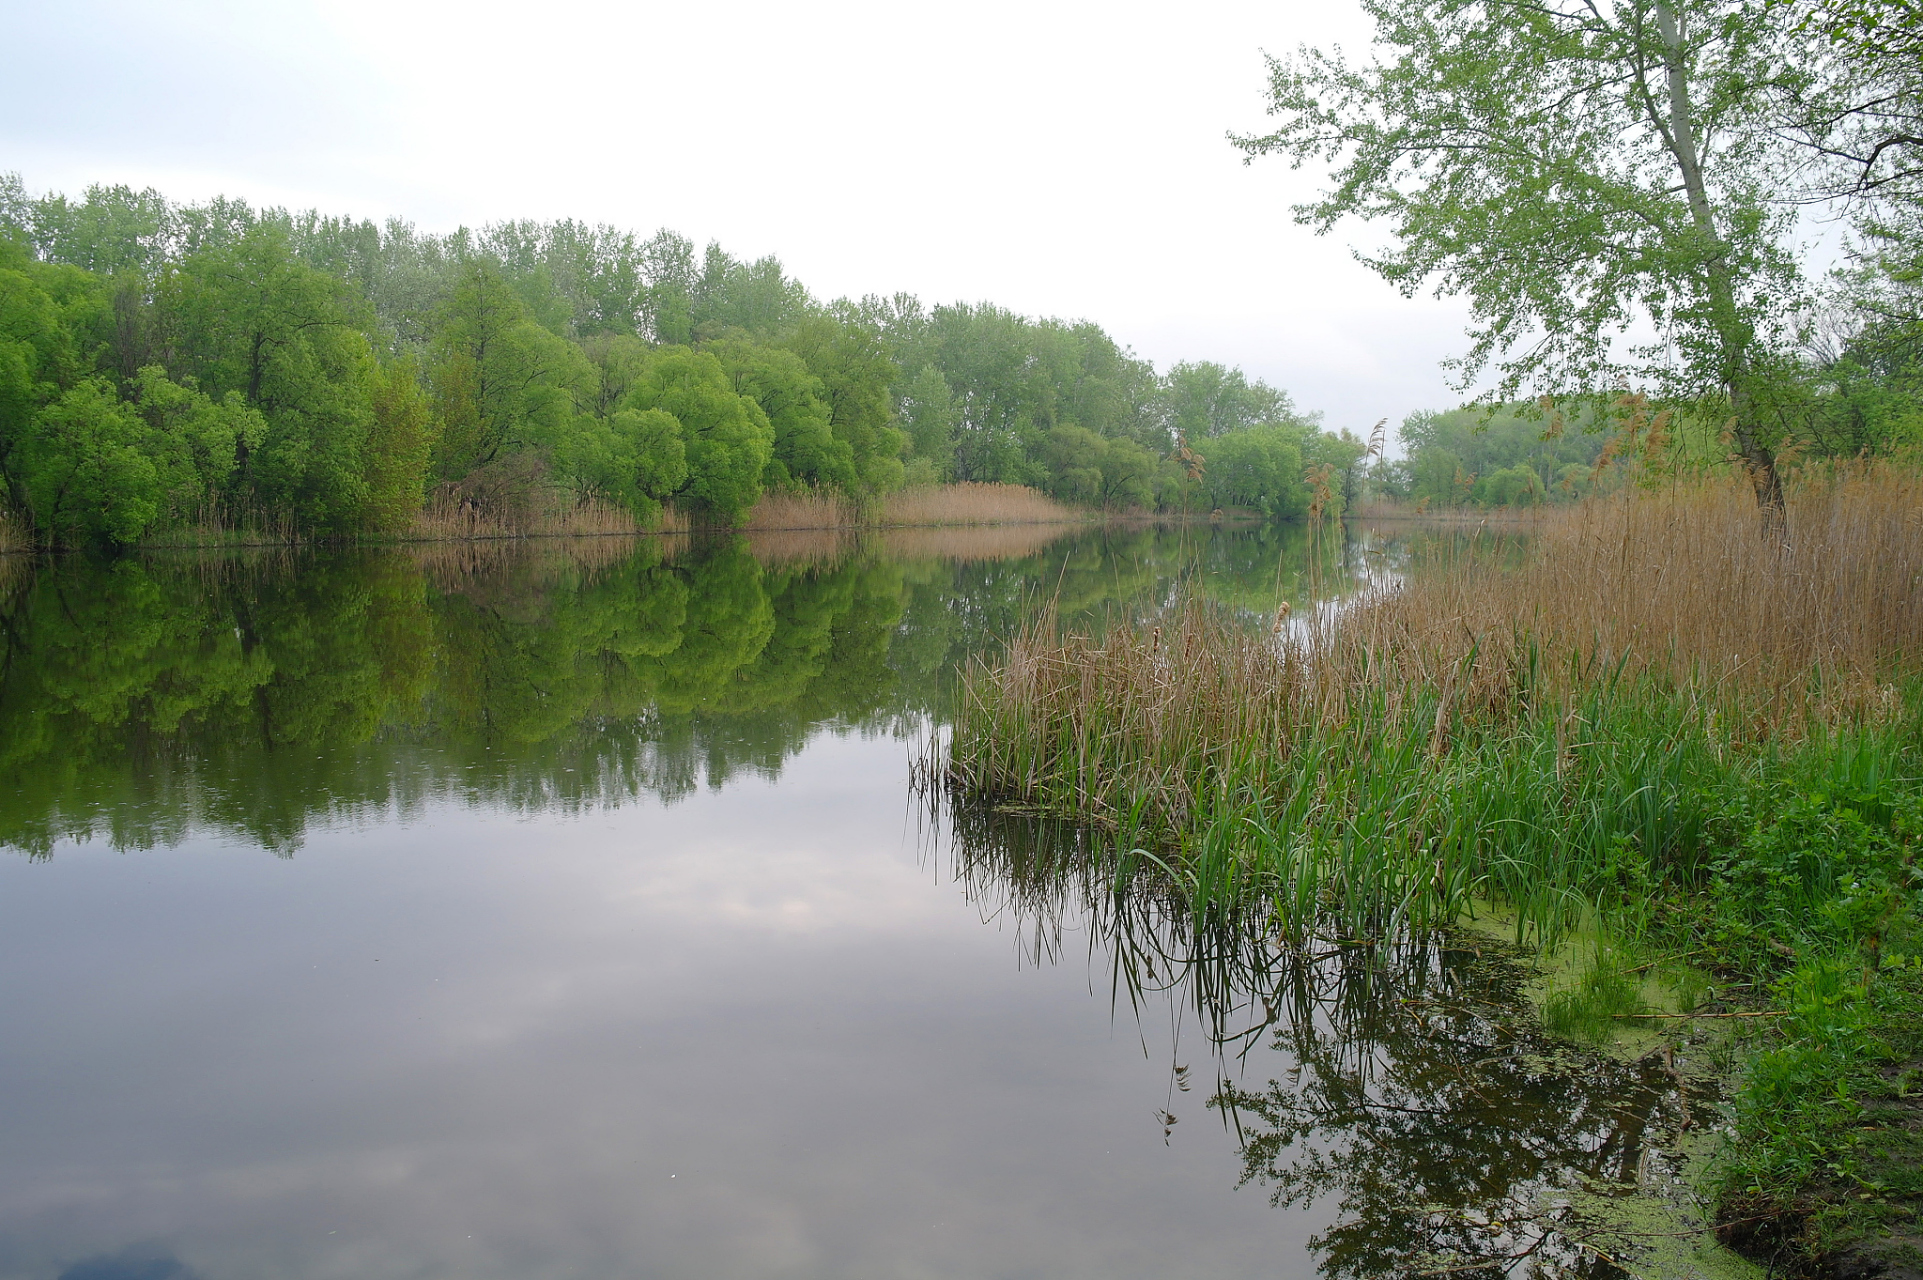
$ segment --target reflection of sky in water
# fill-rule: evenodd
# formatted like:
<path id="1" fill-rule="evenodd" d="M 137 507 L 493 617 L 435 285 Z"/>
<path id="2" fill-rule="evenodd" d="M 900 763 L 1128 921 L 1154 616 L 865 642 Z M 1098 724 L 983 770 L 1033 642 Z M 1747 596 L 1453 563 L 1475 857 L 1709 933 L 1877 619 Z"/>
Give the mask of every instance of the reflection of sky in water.
<path id="1" fill-rule="evenodd" d="M 1166 1147 L 1157 1114 L 1168 1088 L 1166 1045 L 1148 1052 L 1127 1009 L 1112 1019 L 1105 977 L 1074 956 L 1054 968 L 1021 965 L 1014 923 L 990 922 L 918 854 L 903 741 L 820 734 L 772 782 L 748 777 L 682 801 L 532 818 L 438 802 L 410 823 L 314 831 L 292 860 L 194 838 L 179 848 L 123 854 L 66 845 L 48 863 L 0 858 L 0 925 L 11 978 L 0 986 L 0 1085 L 9 1101 L 0 1178 L 0 1275 L 86 1280 L 429 1276 L 1224 1276 L 1313 1274 L 1302 1240 L 1326 1215 L 1271 1210 L 1261 1189 L 1235 1190 L 1236 1146 L 1196 1093 L 1174 1095 L 1181 1124 Z"/>
<path id="2" fill-rule="evenodd" d="M 1582 1151 L 1634 1155 L 1662 1099 L 1635 1071 L 1588 1081 L 1531 1066 L 1537 1050 L 1463 1004 L 1432 1027 L 1402 1002 L 1412 974 L 1349 984 L 1339 960 L 1318 970 L 1321 994 L 1289 1015 L 1286 973 L 1222 977 L 1177 955 L 1135 996 L 1113 987 L 1115 956 L 1142 963 L 1154 926 L 1121 946 L 1101 864 L 1034 858 L 1059 836 L 972 814 L 953 842 L 932 837 L 909 783 L 911 760 L 953 694 L 956 667 L 1051 602 L 1080 623 L 1141 614 L 1192 589 L 1264 626 L 1284 598 L 1296 620 L 1410 570 L 1409 538 L 1193 528 L 1009 535 L 939 558 L 924 547 L 627 547 L 430 548 L 265 565 L 65 562 L 0 584 L 6 662 L 0 673 L 0 1280 L 380 1280 L 387 1277 L 1052 1277 L 1369 1275 L 1445 1240 L 1412 1220 L 1406 1197 L 1486 1209 L 1583 1167 Z M 1387 1142 L 1376 1105 L 1315 1115 L 1301 1142 L 1274 1147 L 1296 1104 L 1272 1079 L 1411 1098 L 1435 1123 Z M 1270 1207 L 1307 1149 L 1368 1154 L 1313 1207 Z M 1208 1027 L 1248 1031 L 1226 1063 L 1237 1101 L 1220 1112 Z M 1470 1147 L 1492 1163 L 1486 1183 L 1458 1187 Z M 1229 1123 L 1268 1135 L 1242 1153 Z"/>

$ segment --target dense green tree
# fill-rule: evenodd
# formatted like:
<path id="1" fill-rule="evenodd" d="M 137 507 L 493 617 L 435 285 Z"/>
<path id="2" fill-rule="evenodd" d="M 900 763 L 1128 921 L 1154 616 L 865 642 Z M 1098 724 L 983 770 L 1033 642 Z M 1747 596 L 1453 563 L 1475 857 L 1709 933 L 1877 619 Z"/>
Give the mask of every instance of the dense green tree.
<path id="1" fill-rule="evenodd" d="M 775 433 L 767 415 L 753 399 L 736 392 L 720 359 L 708 352 L 670 346 L 655 353 L 639 381 L 627 393 L 625 407 L 637 410 L 662 410 L 678 423 L 686 457 L 687 477 L 681 491 L 724 523 L 738 523 L 760 494 L 761 477 L 774 455 Z"/>
<path id="2" fill-rule="evenodd" d="M 1399 437 L 1408 456 L 1409 497 L 1435 508 L 1465 505 L 1512 505 L 1507 499 L 1525 494 L 1526 503 L 1580 496 L 1587 484 L 1564 484 L 1574 466 L 1586 477 L 1604 448 L 1606 436 L 1602 419 L 1584 417 L 1558 431 L 1546 431 L 1543 414 L 1530 415 L 1518 405 L 1492 411 L 1464 410 L 1412 414 L 1400 427 Z M 1513 474 L 1525 469 L 1536 477 L 1533 486 L 1507 479 L 1496 487 L 1493 476 Z"/>
<path id="3" fill-rule="evenodd" d="M 411 359 L 400 359 L 384 367 L 374 366 L 367 370 L 371 423 L 365 444 L 364 465 L 369 484 L 363 506 L 363 525 L 372 532 L 402 532 L 422 504 L 436 434 L 431 401 L 424 389 L 418 369 Z"/>
<path id="4" fill-rule="evenodd" d="M 31 419 L 11 461 L 35 524 L 68 543 L 132 543 L 149 530 L 163 509 L 165 495 L 159 470 L 145 446 L 149 432 L 139 416 L 104 379 L 89 379 L 79 383 Z"/>
<path id="5" fill-rule="evenodd" d="M 852 443 L 833 432 L 824 384 L 794 352 L 735 339 L 704 347 L 719 357 L 737 392 L 754 400 L 766 415 L 774 432 L 773 455 L 762 478 L 763 489 L 780 490 L 798 486 L 829 486 L 844 492 L 856 492 L 858 483 Z"/>
<path id="6" fill-rule="evenodd" d="M 581 494 L 602 498 L 630 511 L 644 527 L 658 521 L 661 501 L 673 495 L 687 483 L 689 472 L 681 425 L 673 415 L 659 408 L 640 410 L 625 407 L 601 419 L 583 419 L 556 450 L 559 468 Z"/>
<path id="7" fill-rule="evenodd" d="M 148 430 L 141 450 L 153 461 L 163 497 L 158 515 L 180 524 L 210 516 L 221 503 L 243 456 L 261 449 L 271 429 L 261 413 L 247 405 L 239 392 L 230 390 L 218 401 L 191 387 L 171 381 L 159 366 L 140 369 L 129 392 Z"/>
<path id="8" fill-rule="evenodd" d="M 552 446 L 594 396 L 595 371 L 577 346 L 543 328 L 529 316 L 525 303 L 490 260 L 478 258 L 465 265 L 448 303 L 436 344 L 435 390 L 441 419 L 437 464 L 442 475 L 451 479 L 501 458 L 505 452 Z"/>
<path id="9" fill-rule="evenodd" d="M 44 405 L 90 373 L 89 340 L 99 330 L 107 308 L 107 288 L 101 279 L 81 270 L 32 261 L 21 242 L 0 237 L 0 477 L 11 491 L 19 482 L 15 453 L 31 431 L 34 417 Z"/>
<path id="10" fill-rule="evenodd" d="M 107 276 L 130 273 L 151 278 L 166 260 L 176 232 L 176 213 L 167 200 L 152 188 L 136 192 L 127 186 L 89 186 L 84 199 L 75 203 L 57 193 L 35 203 L 22 220 L 40 258 Z"/>
<path id="11" fill-rule="evenodd" d="M 694 295 L 698 276 L 693 242 L 664 228 L 639 248 L 645 284 L 642 305 L 648 335 L 654 342 L 664 345 L 687 345 L 694 337 Z"/>
<path id="12" fill-rule="evenodd" d="M 786 273 L 778 259 L 766 256 L 751 263 L 738 261 L 715 243 L 707 245 L 699 276 L 693 280 L 688 307 L 696 339 L 719 338 L 737 331 L 764 342 L 789 331 L 815 308 L 805 288 Z"/>
<path id="13" fill-rule="evenodd" d="M 912 455 L 923 462 L 925 483 L 952 479 L 955 459 L 955 436 L 961 421 L 952 394 L 940 370 L 932 365 L 925 365 L 898 391 L 898 412 Z"/>
<path id="14" fill-rule="evenodd" d="M 139 541 L 200 523 L 262 525 L 305 536 L 398 533 L 428 500 L 509 515 L 597 499 L 652 522 L 669 499 L 708 519 L 736 521 L 766 489 L 817 485 L 866 499 L 912 481 L 977 480 L 1039 485 L 1068 500 L 1116 508 L 1187 507 L 1206 500 L 1194 460 L 1175 462 L 1178 432 L 1206 441 L 1254 423 L 1295 425 L 1304 466 L 1326 465 L 1342 448 L 1294 415 L 1286 396 L 1219 364 L 1181 364 L 1165 380 L 1092 322 L 1026 318 L 990 305 L 925 307 L 909 295 L 818 304 L 772 257 L 748 262 L 664 230 L 649 239 L 579 222 L 514 221 L 432 235 L 407 225 L 256 208 L 229 198 L 176 206 L 155 193 L 96 187 L 79 200 L 30 196 L 15 175 L 0 175 L 0 475 L 6 503 L 50 541 Z"/>
<path id="15" fill-rule="evenodd" d="M 160 323 L 172 355 L 168 370 L 218 398 L 235 392 L 264 416 L 268 429 L 256 444 L 240 436 L 228 497 L 237 507 L 273 513 L 313 527 L 344 530 L 359 528 L 371 488 L 363 451 L 374 420 L 369 394 L 375 364 L 356 301 L 341 282 L 298 261 L 280 227 L 262 223 L 232 243 L 190 255 L 168 269 L 157 286 Z"/>
<path id="16" fill-rule="evenodd" d="M 860 485 L 872 493 L 898 488 L 902 480 L 903 435 L 893 425 L 894 412 L 890 389 L 900 370 L 890 355 L 880 329 L 851 306 L 839 305 L 809 314 L 797 322 L 783 344 L 797 355 L 821 384 L 833 437 L 847 446 Z"/>
<path id="17" fill-rule="evenodd" d="M 1258 380 L 1251 383 L 1241 370 L 1206 361 L 1178 363 L 1167 372 L 1162 395 L 1163 420 L 1170 434 L 1180 433 L 1193 441 L 1259 425 L 1296 424 L 1302 422 L 1288 395 Z"/>
<path id="18" fill-rule="evenodd" d="M 1204 483 L 1214 508 L 1249 507 L 1276 518 L 1302 515 L 1309 507 L 1309 491 L 1303 479 L 1302 433 L 1298 429 L 1271 425 L 1234 430 L 1206 442 Z"/>

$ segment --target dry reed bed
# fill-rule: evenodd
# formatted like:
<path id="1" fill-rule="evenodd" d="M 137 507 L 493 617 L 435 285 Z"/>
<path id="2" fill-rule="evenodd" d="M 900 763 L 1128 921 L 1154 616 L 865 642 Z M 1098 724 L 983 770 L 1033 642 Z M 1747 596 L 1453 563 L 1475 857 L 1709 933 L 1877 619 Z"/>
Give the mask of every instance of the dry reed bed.
<path id="1" fill-rule="evenodd" d="M 1803 484 L 1792 491 L 1788 540 L 1765 536 L 1752 498 L 1733 484 L 1583 503 L 1546 517 L 1533 532 L 1520 568 L 1502 569 L 1499 538 L 1449 549 L 1416 566 L 1404 587 L 1264 634 L 1191 603 L 1156 626 L 1103 638 L 1057 637 L 1046 622 L 1018 637 L 995 681 L 997 697 L 1075 708 L 1106 704 L 1125 711 L 1124 730 L 1158 736 L 1196 726 L 1221 739 L 1279 733 L 1310 719 L 1342 719 L 1363 699 L 1394 714 L 1441 700 L 1455 713 L 1499 714 L 1523 698 L 1572 697 L 1599 680 L 1647 676 L 1717 709 L 1742 708 L 1768 732 L 1795 732 L 1811 714 L 1823 719 L 1888 710 L 1893 682 L 1923 662 L 1923 478 L 1867 467 Z"/>
<path id="2" fill-rule="evenodd" d="M 1474 893 L 1504 895 L 1543 925 L 1625 874 L 1621 850 L 1632 847 L 1646 883 L 1691 874 L 1709 815 L 1701 796 L 1737 784 L 1764 754 L 1899 719 L 1923 659 L 1923 480 L 1886 467 L 1864 466 L 1807 478 L 1792 491 L 1788 538 L 1766 536 L 1751 496 L 1733 484 L 1621 495 L 1545 515 L 1519 565 L 1505 568 L 1501 538 L 1471 540 L 1416 567 L 1405 586 L 1293 625 L 1259 629 L 1193 602 L 1137 630 L 1061 638 L 1047 619 L 1014 640 L 1001 666 L 971 671 L 950 752 L 949 784 L 965 797 L 1073 816 L 1174 854 L 1154 865 L 1189 886 L 1197 906 L 1265 894 L 1285 919 L 1338 899 L 1352 923 L 1453 913 Z"/>
<path id="3" fill-rule="evenodd" d="M 627 509 L 594 498 L 583 502 L 561 501 L 520 509 L 472 503 L 453 493 L 440 493 L 416 516 L 405 538 L 412 541 L 462 540 L 562 536 L 585 537 L 629 535 L 654 532 L 685 532 L 688 520 L 670 508 L 664 509 L 659 523 L 654 528 L 644 529 Z"/>
<path id="4" fill-rule="evenodd" d="M 1047 523 L 1025 523 L 967 526 L 890 528 L 864 535 L 864 545 L 892 559 L 955 562 L 995 561 L 1028 557 L 1077 532 L 1074 527 Z"/>
<path id="5" fill-rule="evenodd" d="M 740 526 L 750 533 L 864 527 L 937 527 L 1004 524 L 1064 523 L 1084 519 L 1084 515 L 1027 486 L 966 482 L 948 485 L 915 487 L 886 495 L 874 504 L 860 504 L 827 490 L 764 494 Z"/>
<path id="6" fill-rule="evenodd" d="M 854 554 L 861 543 L 855 530 L 845 528 L 802 528 L 746 529 L 745 534 L 749 553 L 764 566 L 807 566 L 836 564 Z"/>
<path id="7" fill-rule="evenodd" d="M 1421 567 L 1409 588 L 1343 616 L 1310 640 L 1329 676 L 1345 684 L 1390 676 L 1402 687 L 1466 678 L 1465 697 L 1501 700 L 1505 691 L 1487 686 L 1526 659 L 1556 668 L 1547 677 L 1559 684 L 1607 664 L 1651 674 L 1706 693 L 1735 694 L 1780 727 L 1798 718 L 1815 689 L 1827 714 L 1871 696 L 1923 649 L 1923 480 L 1886 466 L 1858 466 L 1808 477 L 1792 489 L 1787 536 L 1766 533 L 1749 492 L 1732 483 L 1654 494 L 1634 492 L 1549 513 L 1534 527 L 1522 567 L 1503 573 L 1472 555 Z"/>
<path id="8" fill-rule="evenodd" d="M 838 529 L 860 523 L 860 510 L 844 497 L 831 491 L 809 490 L 801 492 L 776 492 L 764 494 L 749 511 L 740 526 L 743 531 L 755 533 L 824 530 Z"/>
<path id="9" fill-rule="evenodd" d="M 0 511 L 0 556 L 31 551 L 34 547 L 31 531 L 25 522 L 16 516 Z"/>
<path id="10" fill-rule="evenodd" d="M 1034 489 L 1019 485 L 971 483 L 911 488 L 886 496 L 877 523 L 890 526 L 945 526 L 1034 523 L 1060 523 L 1078 520 L 1085 517 Z"/>

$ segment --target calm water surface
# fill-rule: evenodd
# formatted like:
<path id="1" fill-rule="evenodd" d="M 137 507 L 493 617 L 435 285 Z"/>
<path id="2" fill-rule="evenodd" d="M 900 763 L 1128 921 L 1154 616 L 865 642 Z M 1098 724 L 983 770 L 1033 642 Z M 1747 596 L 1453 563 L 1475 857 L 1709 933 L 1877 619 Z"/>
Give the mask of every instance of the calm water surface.
<path id="1" fill-rule="evenodd" d="M 1513 1264 L 1542 1233 L 1484 1223 L 1525 1212 L 1551 1186 L 1648 1180 L 1646 1132 L 1673 1123 L 1674 1093 L 1658 1069 L 1560 1060 L 1503 1013 L 1513 975 L 1489 958 L 1436 946 L 1281 956 L 1261 938 L 1195 938 L 1153 897 L 1119 903 L 1101 890 L 1101 851 L 1077 833 L 985 814 L 933 815 L 911 791 L 913 764 L 941 723 L 962 664 L 1052 599 L 1066 616 L 1100 621 L 1199 589 L 1253 616 L 1346 593 L 1399 563 L 1400 543 L 1358 534 L 1309 543 L 1300 531 L 998 529 L 873 539 L 441 546 L 355 554 L 18 563 L 0 567 L 0 1277 L 39 1280 L 457 1277 L 1229 1277 L 1393 1274 L 1437 1256 L 1496 1259 L 1472 1274 L 1615 1274 L 1585 1252 L 1554 1243 Z"/>

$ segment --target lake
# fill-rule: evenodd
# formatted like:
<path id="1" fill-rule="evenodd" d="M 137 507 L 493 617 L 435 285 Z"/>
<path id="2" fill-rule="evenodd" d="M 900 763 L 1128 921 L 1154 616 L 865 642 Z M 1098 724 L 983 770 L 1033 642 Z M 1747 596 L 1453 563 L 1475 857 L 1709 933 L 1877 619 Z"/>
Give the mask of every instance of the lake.
<path id="1" fill-rule="evenodd" d="M 1564 1223 L 1572 1195 L 1662 1192 L 1670 1175 L 1658 1138 L 1685 1122 L 1690 1098 L 1666 1063 L 1598 1058 L 1543 1043 L 1513 1009 L 1520 973 L 1492 937 L 1290 951 L 1231 927 L 1194 929 L 1169 902 L 1112 893 L 1099 834 L 945 804 L 919 784 L 966 665 L 1043 608 L 1092 627 L 1200 592 L 1257 623 L 1392 579 L 1411 553 L 1406 535 L 1352 530 L 1031 526 L 880 534 L 436 544 L 391 549 L 0 561 L 0 1027 L 0 1277 L 47 1280 L 681 1277 L 1365 1277 L 1467 1260 L 1453 1275 L 1623 1274 Z"/>

